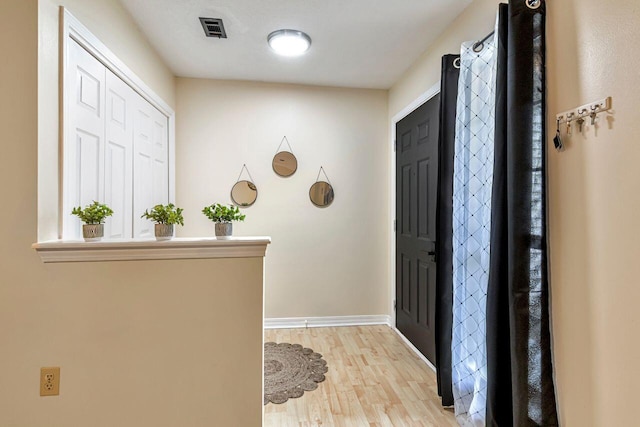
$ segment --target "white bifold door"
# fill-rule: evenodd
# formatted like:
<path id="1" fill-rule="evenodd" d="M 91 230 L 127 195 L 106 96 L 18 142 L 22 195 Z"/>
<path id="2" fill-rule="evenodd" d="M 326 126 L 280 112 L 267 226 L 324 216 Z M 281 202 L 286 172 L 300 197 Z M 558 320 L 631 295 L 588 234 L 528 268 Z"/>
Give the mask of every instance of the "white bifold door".
<path id="1" fill-rule="evenodd" d="M 63 239 L 78 239 L 81 235 L 81 222 L 69 213 L 74 206 L 84 206 L 95 200 L 108 205 L 114 210 L 114 215 L 108 218 L 105 224 L 105 239 L 145 238 L 153 236 L 153 222 L 139 218 L 145 210 L 157 204 L 168 202 L 169 182 L 168 118 L 76 42 L 71 39 L 68 45 L 67 67 L 65 73 L 65 109 L 64 114 L 65 132 L 63 156 Z"/>

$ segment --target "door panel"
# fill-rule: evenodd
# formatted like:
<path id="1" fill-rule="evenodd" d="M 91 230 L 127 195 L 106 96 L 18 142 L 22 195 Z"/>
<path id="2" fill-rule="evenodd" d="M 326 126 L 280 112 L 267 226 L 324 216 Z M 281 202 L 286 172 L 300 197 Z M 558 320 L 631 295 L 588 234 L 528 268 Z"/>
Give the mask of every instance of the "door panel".
<path id="1" fill-rule="evenodd" d="M 99 175 L 101 157 L 102 143 L 102 138 L 98 135 L 93 134 L 80 129 L 76 129 L 78 165 L 79 174 L 79 205 L 85 206 L 95 200 L 101 200 L 100 195 L 100 173 Z"/>
<path id="2" fill-rule="evenodd" d="M 141 101 L 137 101 L 134 120 L 134 191 L 135 195 L 134 204 L 133 218 L 135 222 L 134 231 L 134 237 L 139 238 L 152 237 L 152 224 L 150 221 L 140 218 L 145 210 L 153 207 L 152 156 L 152 120 L 147 108 Z"/>
<path id="3" fill-rule="evenodd" d="M 401 308 L 407 316 L 411 316 L 412 309 L 411 306 L 412 299 L 410 294 L 411 292 L 411 260 L 407 258 L 404 254 L 401 254 L 401 278 L 400 282 L 401 288 L 402 301 Z"/>
<path id="4" fill-rule="evenodd" d="M 424 160 L 418 161 L 417 169 L 418 173 L 417 178 L 417 225 L 418 223 L 417 232 L 418 238 L 426 239 L 430 239 L 428 225 L 430 220 L 429 203 L 429 160 Z"/>
<path id="5" fill-rule="evenodd" d="M 405 165 L 402 169 L 402 183 L 401 181 L 402 190 L 401 194 L 402 196 L 401 200 L 402 214 L 400 217 L 402 217 L 400 230 L 402 235 L 409 237 L 411 236 L 411 229 L 412 223 L 411 219 L 412 197 L 411 199 L 412 191 L 412 169 L 411 165 Z"/>
<path id="6" fill-rule="evenodd" d="M 435 364 L 435 272 L 436 268 L 434 255 L 437 182 L 437 141 L 439 117 L 439 96 L 435 96 L 397 124 L 395 134 L 399 136 L 396 155 L 396 217 L 397 221 L 396 246 L 396 326 L 431 362 Z"/>
<path id="7" fill-rule="evenodd" d="M 81 235 L 81 222 L 77 217 L 70 215 L 71 209 L 77 206 L 84 206 L 90 203 L 103 200 L 103 178 L 104 134 L 105 88 L 105 67 L 73 40 L 69 45 L 68 60 L 68 70 L 65 76 L 65 96 L 68 100 L 66 118 L 69 122 L 66 137 L 71 143 L 65 145 L 63 154 L 65 167 L 64 172 L 63 232 L 66 239 L 79 239 Z"/>
<path id="8" fill-rule="evenodd" d="M 153 122 L 153 176 L 153 204 L 166 204 L 169 202 L 168 197 L 169 179 L 168 172 L 168 125 L 166 116 L 160 113 L 157 109 L 153 108 L 152 112 Z"/>
<path id="9" fill-rule="evenodd" d="M 134 138 L 133 142 L 134 160 L 133 176 L 134 184 L 134 207 L 133 211 L 134 229 L 134 237 L 138 238 L 153 237 L 153 222 L 139 218 L 145 210 L 151 208 L 157 204 L 168 204 L 168 134 L 167 117 L 136 93 L 137 100 L 135 104 L 134 121 Z"/>
<path id="10" fill-rule="evenodd" d="M 125 215 L 129 211 L 125 206 L 129 203 L 126 196 L 127 192 L 127 186 L 125 183 L 125 175 L 127 167 L 127 155 L 125 147 L 113 142 L 107 142 L 105 157 L 105 202 L 114 212 L 109 221 L 106 222 L 104 232 L 105 238 L 128 238 L 131 232 L 127 233 L 127 223 Z"/>
<path id="11" fill-rule="evenodd" d="M 133 195 L 132 179 L 133 159 L 133 105 L 135 92 L 111 71 L 107 70 L 107 98 L 106 131 L 105 172 L 105 201 L 115 212 L 105 224 L 105 237 L 115 239 L 130 238 L 132 234 L 131 210 Z"/>
<path id="12" fill-rule="evenodd" d="M 427 263 L 422 262 L 418 261 L 417 272 L 417 299 L 421 300 L 426 297 L 423 293 L 426 288 L 427 284 L 427 280 L 428 272 L 429 268 Z M 417 306 L 417 311 L 416 322 L 422 326 L 428 325 L 427 315 L 428 311 L 423 309 L 424 307 Z"/>

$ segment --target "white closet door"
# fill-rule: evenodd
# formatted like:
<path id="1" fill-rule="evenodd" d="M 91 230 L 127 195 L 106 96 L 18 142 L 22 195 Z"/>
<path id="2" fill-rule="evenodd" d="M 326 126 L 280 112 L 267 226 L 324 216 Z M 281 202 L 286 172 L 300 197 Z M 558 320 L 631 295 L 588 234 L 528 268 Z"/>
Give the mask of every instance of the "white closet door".
<path id="1" fill-rule="evenodd" d="M 71 121 L 68 125 L 64 153 L 64 198 L 63 209 L 64 227 L 63 232 L 65 238 L 75 239 L 81 236 L 81 221 L 70 214 L 73 207 L 87 205 L 94 200 L 103 202 L 104 193 L 103 170 L 105 128 L 105 89 L 106 67 L 73 40 L 68 45 L 68 60 L 65 86 L 68 99 L 66 119 Z"/>
<path id="2" fill-rule="evenodd" d="M 133 184 L 132 170 L 133 166 L 133 150 L 134 112 L 137 93 L 108 69 L 106 75 L 106 130 L 104 194 L 104 201 L 113 209 L 114 213 L 105 223 L 105 239 L 117 239 L 130 238 L 132 234 L 132 218 Z"/>
<path id="3" fill-rule="evenodd" d="M 153 190 L 154 204 L 166 204 L 170 201 L 168 199 L 169 179 L 169 173 L 168 137 L 168 118 L 152 106 L 153 112 Z"/>
<path id="4" fill-rule="evenodd" d="M 64 220 L 63 239 L 76 239 L 81 237 L 81 221 L 69 214 L 74 206 L 86 206 L 94 200 L 108 204 L 115 213 L 105 221 L 105 239 L 148 238 L 153 236 L 153 222 L 139 218 L 143 212 L 157 204 L 168 204 L 169 183 L 168 130 L 168 118 L 71 38 L 68 45 L 68 57 L 65 79 L 65 132 L 63 173 L 64 187 L 63 216 Z"/>
<path id="5" fill-rule="evenodd" d="M 144 238 L 153 237 L 153 222 L 139 218 L 144 211 L 160 203 L 164 204 L 168 202 L 168 145 L 167 118 L 148 102 L 138 95 L 134 117 L 134 165 L 133 169 L 134 191 L 133 214 L 135 238 Z"/>

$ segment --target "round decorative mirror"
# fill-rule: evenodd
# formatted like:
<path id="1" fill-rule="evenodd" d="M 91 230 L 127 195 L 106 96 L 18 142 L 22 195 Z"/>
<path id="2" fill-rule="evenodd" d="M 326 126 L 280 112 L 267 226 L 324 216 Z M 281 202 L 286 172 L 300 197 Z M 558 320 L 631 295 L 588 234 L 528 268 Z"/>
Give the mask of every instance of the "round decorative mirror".
<path id="1" fill-rule="evenodd" d="M 282 177 L 288 177 L 292 175 L 296 172 L 297 168 L 297 160 L 294 154 L 290 152 L 286 151 L 281 151 L 276 154 L 273 159 L 272 165 L 274 172 L 278 175 Z"/>
<path id="2" fill-rule="evenodd" d="M 246 180 L 236 182 L 231 191 L 231 199 L 237 206 L 246 207 L 253 205 L 255 203 L 258 194 L 257 189 L 254 183 Z"/>
<path id="3" fill-rule="evenodd" d="M 330 205 L 333 201 L 334 197 L 334 191 L 332 186 L 328 182 L 322 181 L 316 181 L 311 187 L 309 191 L 309 196 L 311 201 L 315 206 L 320 207 L 326 207 Z"/>

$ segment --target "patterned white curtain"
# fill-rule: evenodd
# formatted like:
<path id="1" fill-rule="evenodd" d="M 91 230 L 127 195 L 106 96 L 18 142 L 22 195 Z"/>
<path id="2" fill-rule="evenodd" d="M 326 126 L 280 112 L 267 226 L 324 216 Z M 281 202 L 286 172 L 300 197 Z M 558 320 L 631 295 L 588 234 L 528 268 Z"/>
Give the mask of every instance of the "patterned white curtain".
<path id="1" fill-rule="evenodd" d="M 452 382 L 456 418 L 461 426 L 484 426 L 486 415 L 487 362 L 486 353 L 486 306 L 490 253 L 491 207 L 493 178 L 497 53 L 495 36 L 492 36 L 474 51 L 475 41 L 463 43 L 461 50 L 456 123 L 453 195 L 453 308 L 452 355 Z"/>

